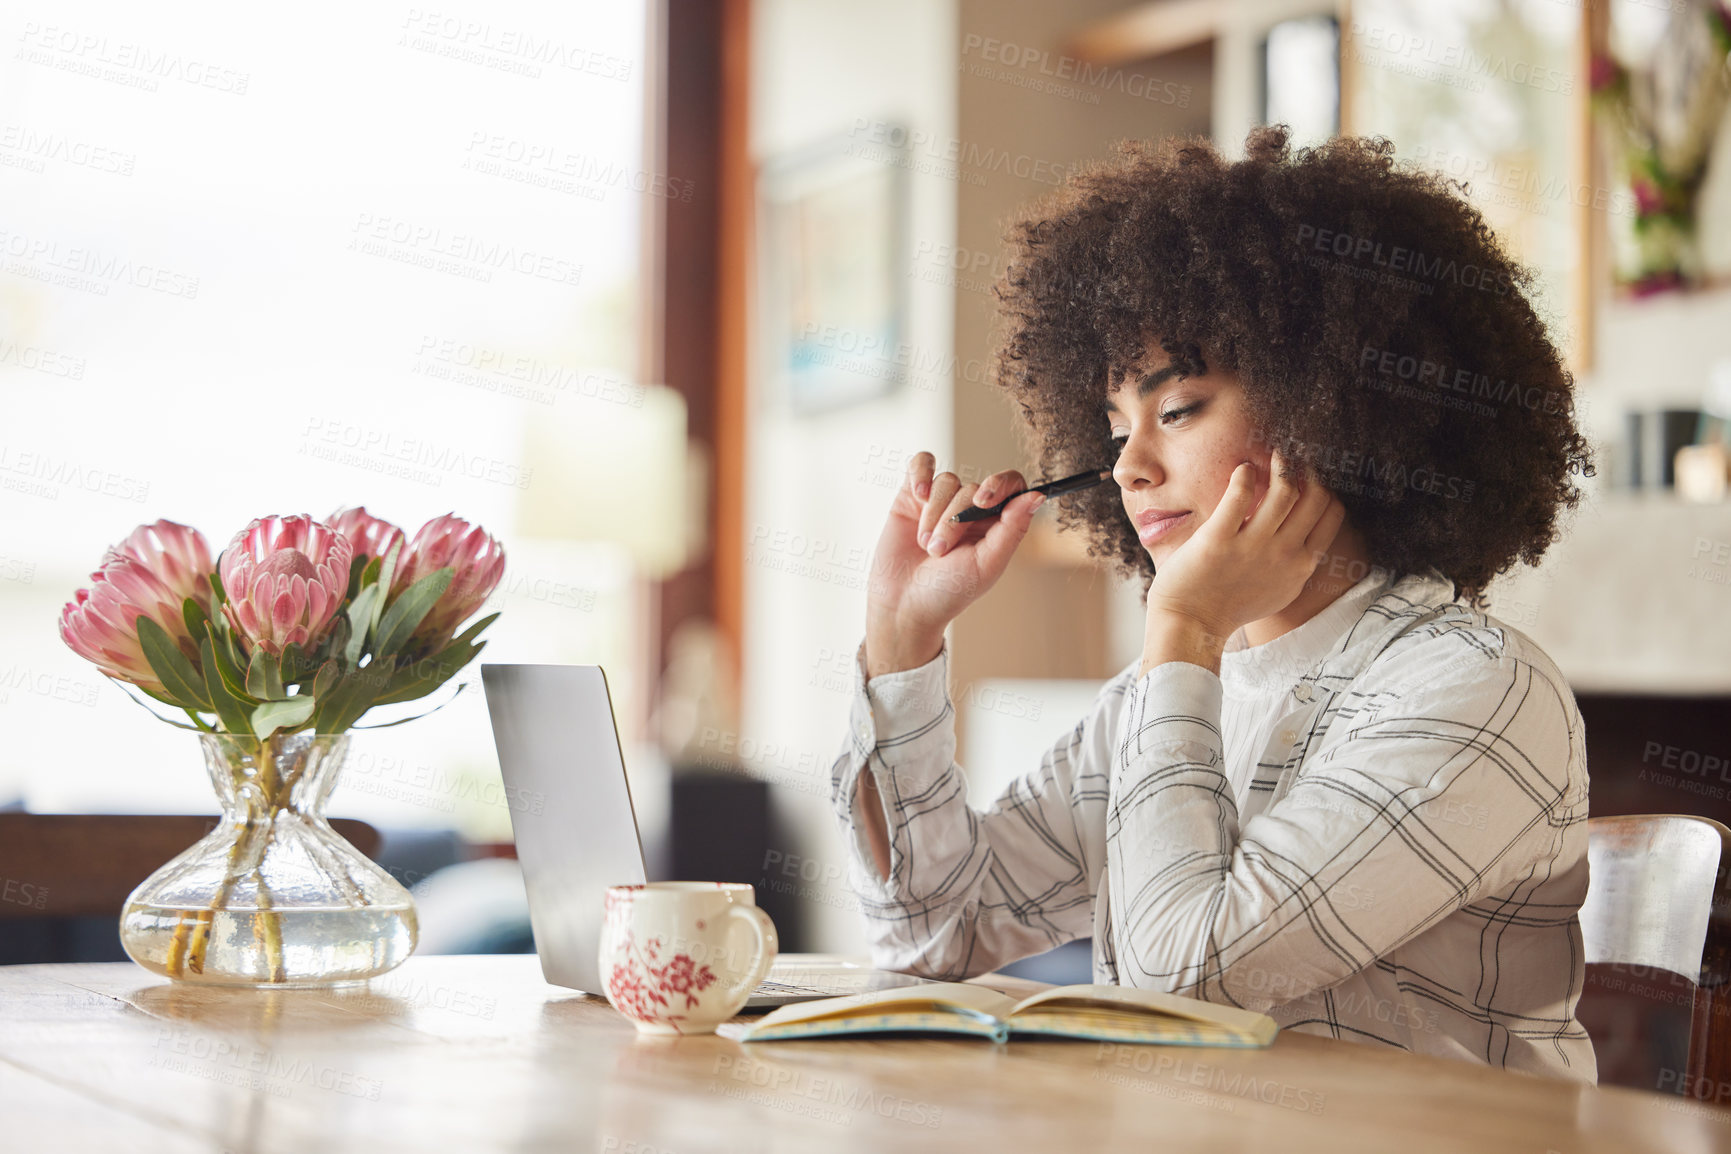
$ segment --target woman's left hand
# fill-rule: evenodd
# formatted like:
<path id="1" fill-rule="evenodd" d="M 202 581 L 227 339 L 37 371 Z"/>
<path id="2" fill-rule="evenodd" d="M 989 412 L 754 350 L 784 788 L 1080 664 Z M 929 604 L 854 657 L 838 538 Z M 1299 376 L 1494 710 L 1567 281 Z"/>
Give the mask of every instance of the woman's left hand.
<path id="1" fill-rule="evenodd" d="M 1191 659 L 1183 653 L 1200 645 L 1211 651 L 1215 670 L 1226 639 L 1241 626 L 1278 612 L 1296 599 L 1345 520 L 1345 506 L 1314 477 L 1302 482 L 1283 476 L 1278 451 L 1271 456 L 1269 488 L 1259 506 L 1255 505 L 1255 469 L 1249 462 L 1237 466 L 1218 505 L 1198 528 L 1158 569 L 1147 596 L 1147 620 L 1142 673 L 1166 660 Z"/>

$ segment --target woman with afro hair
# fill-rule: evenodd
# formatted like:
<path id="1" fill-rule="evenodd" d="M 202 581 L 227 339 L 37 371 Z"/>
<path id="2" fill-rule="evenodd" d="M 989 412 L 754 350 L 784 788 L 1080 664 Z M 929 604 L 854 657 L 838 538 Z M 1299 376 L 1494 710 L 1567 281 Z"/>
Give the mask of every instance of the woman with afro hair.
<path id="1" fill-rule="evenodd" d="M 1531 639 L 1485 613 L 1484 589 L 1499 572 L 1540 561 L 1593 466 L 1574 417 L 1573 384 L 1530 301 L 1531 274 L 1511 259 L 1456 184 L 1395 163 L 1389 142 L 1345 137 L 1294 154 L 1284 127 L 1253 131 L 1243 161 L 1229 162 L 1203 139 L 1123 144 L 1011 224 L 994 363 L 1048 477 L 1109 468 L 1111 482 L 1053 499 L 1059 525 L 1088 535 L 1091 553 L 1144 582 L 1147 611 L 1141 657 L 1103 686 L 1088 713 L 986 811 L 968 808 L 947 684 L 946 626 L 999 578 L 1044 498 L 1012 470 L 967 485 L 918 452 L 877 543 L 847 741 L 832 770 L 833 794 L 878 966 L 958 980 L 1079 938 L 1092 938 L 1094 981 L 1168 991 L 1267 1013 L 1287 1029 L 1595 1082 L 1593 1047 L 1574 1015 L 1585 972 L 1578 912 L 1586 892 L 1588 787 L 1581 717 L 1563 675 Z M 996 517 L 957 524 L 958 511 L 1011 499 Z"/>

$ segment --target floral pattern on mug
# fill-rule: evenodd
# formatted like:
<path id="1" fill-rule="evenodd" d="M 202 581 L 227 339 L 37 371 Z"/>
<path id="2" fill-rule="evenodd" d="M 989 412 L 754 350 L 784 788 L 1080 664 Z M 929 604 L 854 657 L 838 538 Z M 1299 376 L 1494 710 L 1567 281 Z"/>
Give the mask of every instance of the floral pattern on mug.
<path id="1" fill-rule="evenodd" d="M 751 886 L 740 883 L 674 881 L 613 886 L 606 893 L 603 928 L 597 954 L 600 975 L 599 990 L 641 1033 L 662 1035 L 712 1034 L 717 1026 L 737 1014 L 769 972 L 777 953 L 778 941 L 773 921 L 756 907 Z M 740 954 L 750 939 L 749 962 Z"/>
<path id="2" fill-rule="evenodd" d="M 647 1020 L 680 1021 L 687 1015 L 664 1013 L 671 1004 L 671 995 L 683 996 L 687 1010 L 700 1004 L 697 995 L 715 982 L 715 975 L 707 963 L 699 967 L 687 953 L 676 953 L 669 961 L 661 962 L 661 938 L 650 938 L 639 947 L 630 931 L 625 929 L 622 942 L 625 959 L 611 967 L 606 980 L 608 996 L 626 1016 Z"/>

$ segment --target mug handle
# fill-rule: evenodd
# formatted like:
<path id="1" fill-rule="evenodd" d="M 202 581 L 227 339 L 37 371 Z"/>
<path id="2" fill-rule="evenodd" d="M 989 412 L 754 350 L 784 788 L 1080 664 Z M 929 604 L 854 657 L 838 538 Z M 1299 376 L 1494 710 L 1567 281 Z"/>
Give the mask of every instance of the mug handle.
<path id="1" fill-rule="evenodd" d="M 738 985 L 727 992 L 727 1001 L 737 1000 L 742 1004 L 769 973 L 778 954 L 779 942 L 774 923 L 764 911 L 758 907 L 734 903 L 728 906 L 728 918 L 743 918 L 751 928 L 757 942 L 757 948 L 750 972 Z"/>

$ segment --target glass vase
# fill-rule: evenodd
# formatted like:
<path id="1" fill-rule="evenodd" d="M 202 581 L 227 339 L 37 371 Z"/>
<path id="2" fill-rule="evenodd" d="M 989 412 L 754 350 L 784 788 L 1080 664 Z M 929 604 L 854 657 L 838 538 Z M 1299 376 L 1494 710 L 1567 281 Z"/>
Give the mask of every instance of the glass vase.
<path id="1" fill-rule="evenodd" d="M 299 733 L 264 738 L 217 733 L 200 735 L 207 766 L 223 812 L 213 831 L 146 879 L 129 897 L 121 918 L 120 937 L 128 956 L 151 971 L 185 982 L 283 988 L 361 981 L 393 969 L 412 953 L 419 932 L 412 898 L 405 888 L 330 828 L 323 811 L 348 749 L 348 736 Z"/>

